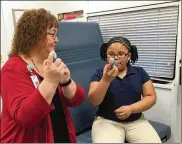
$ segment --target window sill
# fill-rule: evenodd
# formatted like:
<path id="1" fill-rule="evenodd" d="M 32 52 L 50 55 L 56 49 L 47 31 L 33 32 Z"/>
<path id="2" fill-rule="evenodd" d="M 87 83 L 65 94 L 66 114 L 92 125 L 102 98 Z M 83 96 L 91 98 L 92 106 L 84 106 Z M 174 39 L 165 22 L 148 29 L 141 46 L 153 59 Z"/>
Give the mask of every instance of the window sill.
<path id="1" fill-rule="evenodd" d="M 170 91 L 173 87 L 173 84 L 172 83 L 164 84 L 153 83 L 155 88 L 157 88 L 170 89 Z"/>

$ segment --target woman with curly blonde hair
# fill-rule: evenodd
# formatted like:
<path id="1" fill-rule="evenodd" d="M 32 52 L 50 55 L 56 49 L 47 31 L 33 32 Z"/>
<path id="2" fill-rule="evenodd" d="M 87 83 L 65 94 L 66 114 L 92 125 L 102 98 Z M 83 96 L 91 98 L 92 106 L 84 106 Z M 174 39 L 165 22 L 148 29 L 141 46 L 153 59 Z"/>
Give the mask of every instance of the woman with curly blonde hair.
<path id="1" fill-rule="evenodd" d="M 75 106 L 81 104 L 84 99 L 84 91 L 82 87 L 77 84 L 71 79 L 69 70 L 61 59 L 58 58 L 53 61 L 55 45 L 58 41 L 57 33 L 58 29 L 58 21 L 55 16 L 45 9 L 41 8 L 42 9 L 33 9 L 25 11 L 19 20 L 16 26 L 12 43 L 12 48 L 9 55 L 9 59 L 2 68 L 1 75 L 2 82 L 1 93 L 3 102 L 1 120 L 1 142 L 16 142 L 23 143 L 27 142 L 62 143 L 69 143 L 76 142 L 76 136 L 72 120 L 69 112 L 67 106 Z"/>

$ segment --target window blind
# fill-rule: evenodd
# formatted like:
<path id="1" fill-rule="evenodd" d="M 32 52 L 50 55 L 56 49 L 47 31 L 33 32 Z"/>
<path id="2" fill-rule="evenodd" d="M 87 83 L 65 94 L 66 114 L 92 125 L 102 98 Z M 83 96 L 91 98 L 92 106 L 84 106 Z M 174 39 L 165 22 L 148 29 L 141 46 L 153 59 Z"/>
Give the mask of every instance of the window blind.
<path id="1" fill-rule="evenodd" d="M 135 64 L 136 66 L 140 66 L 144 68 L 148 72 L 151 77 L 156 78 L 162 78 L 173 79 L 174 75 L 175 66 L 176 46 L 177 35 L 178 15 L 178 5 L 173 5 L 175 6 L 170 6 L 155 8 L 132 11 L 114 13 L 110 14 L 88 16 L 88 22 L 95 22 L 99 23 L 104 42 L 108 42 L 109 39 L 115 36 L 123 36 L 130 40 L 131 44 L 137 46 L 138 50 L 139 60 Z"/>

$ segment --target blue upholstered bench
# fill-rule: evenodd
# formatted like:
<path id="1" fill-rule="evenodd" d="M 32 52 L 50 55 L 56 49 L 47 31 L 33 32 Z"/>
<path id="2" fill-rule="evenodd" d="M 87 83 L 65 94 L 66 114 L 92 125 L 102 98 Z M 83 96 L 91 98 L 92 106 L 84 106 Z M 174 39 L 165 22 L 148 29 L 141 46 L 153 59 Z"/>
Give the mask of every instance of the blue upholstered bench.
<path id="1" fill-rule="evenodd" d="M 100 60 L 99 53 L 101 44 L 103 43 L 103 39 L 100 30 L 99 25 L 95 23 L 79 22 L 59 22 L 59 29 L 58 33 L 59 37 L 59 42 L 56 47 L 56 51 L 58 55 L 67 65 L 71 72 L 71 77 L 79 84 L 84 88 L 86 93 L 84 102 L 83 104 L 73 108 L 69 108 L 76 129 L 77 135 L 77 139 L 79 143 L 92 143 L 91 136 L 91 127 L 96 114 L 97 108 L 91 106 L 87 99 L 87 95 L 90 79 L 93 74 L 97 68 L 104 66 L 104 62 Z M 159 135 L 162 141 L 165 142 L 169 139 L 171 135 L 171 131 L 170 126 L 161 123 L 150 121 L 150 122 L 155 129 Z"/>
<path id="2" fill-rule="evenodd" d="M 170 138 L 171 134 L 170 126 L 156 122 L 152 121 L 149 120 L 150 124 L 152 125 L 159 135 L 163 143 L 164 142 L 165 142 Z M 84 132 L 83 133 L 78 135 L 77 138 L 77 142 L 80 143 L 92 143 L 91 134 L 91 130 L 88 130 Z"/>

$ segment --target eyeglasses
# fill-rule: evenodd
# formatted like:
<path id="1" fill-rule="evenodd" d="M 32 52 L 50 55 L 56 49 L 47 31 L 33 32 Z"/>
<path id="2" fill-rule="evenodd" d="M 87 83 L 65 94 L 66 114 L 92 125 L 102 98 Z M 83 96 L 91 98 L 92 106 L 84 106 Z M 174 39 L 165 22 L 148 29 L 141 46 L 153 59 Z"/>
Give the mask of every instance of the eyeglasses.
<path id="1" fill-rule="evenodd" d="M 58 38 L 58 33 L 52 33 L 48 32 L 45 34 L 50 35 L 52 35 L 50 36 L 54 39 Z"/>
<path id="2" fill-rule="evenodd" d="M 114 52 L 110 52 L 106 54 L 109 58 L 114 58 L 116 56 L 119 58 L 123 58 L 129 54 L 129 52 L 125 54 L 126 53 L 119 52 L 118 54 L 112 53 Z"/>

